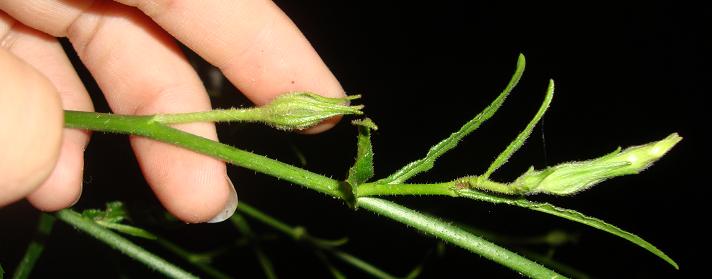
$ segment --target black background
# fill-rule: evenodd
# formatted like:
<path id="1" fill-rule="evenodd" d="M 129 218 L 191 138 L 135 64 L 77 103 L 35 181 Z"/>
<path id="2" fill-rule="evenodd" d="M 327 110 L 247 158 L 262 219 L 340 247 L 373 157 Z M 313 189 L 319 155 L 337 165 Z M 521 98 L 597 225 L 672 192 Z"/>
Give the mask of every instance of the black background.
<path id="1" fill-rule="evenodd" d="M 538 198 L 606 220 L 657 245 L 681 265 L 679 272 L 648 252 L 614 236 L 584 226 L 526 210 L 462 200 L 421 197 L 395 200 L 442 217 L 506 236 L 525 237 L 560 229 L 580 235 L 578 243 L 557 248 L 554 258 L 594 276 L 607 278 L 694 277 L 706 255 L 709 184 L 705 167 L 707 117 L 708 41 L 709 10 L 673 1 L 538 3 L 443 1 L 415 2 L 358 1 L 280 1 L 276 2 L 296 22 L 349 93 L 362 93 L 366 112 L 381 128 L 373 135 L 377 176 L 383 177 L 408 162 L 422 157 L 430 146 L 451 133 L 489 103 L 507 83 L 519 52 L 526 54 L 528 67 L 520 84 L 496 116 L 438 162 L 434 170 L 413 180 L 423 182 L 441 181 L 483 172 L 490 162 L 526 124 L 539 106 L 549 77 L 557 81 L 557 92 L 542 129 L 538 128 L 525 146 L 494 177 L 503 181 L 512 179 L 532 165 L 537 167 L 602 155 L 618 147 L 646 143 L 677 131 L 685 139 L 662 160 L 640 175 L 614 179 L 578 195 L 561 198 Z M 237 185 L 240 198 L 292 224 L 302 224 L 316 235 L 335 238 L 347 236 L 351 239 L 344 249 L 398 275 L 404 275 L 437 245 L 435 240 L 361 209 L 354 213 L 338 201 L 253 172 L 231 166 L 230 173 Z M 100 207 L 108 200 L 126 201 L 138 223 L 198 252 L 228 244 L 238 233 L 229 225 L 168 225 L 160 223 L 160 206 L 146 186 L 124 136 L 95 134 L 87 151 L 84 195 L 77 208 Z M 221 141 L 297 165 L 294 147 L 307 157 L 307 169 L 336 178 L 343 177 L 354 158 L 354 129 L 344 121 L 333 130 L 317 136 L 296 135 L 253 126 L 220 125 Z M 64 273 L 73 276 L 100 276 L 159 277 L 138 264 L 62 224 L 57 224 L 34 274 L 39 278 Z M 0 264 L 11 272 L 32 234 L 37 214 L 25 201 L 0 209 Z M 443 256 L 430 256 L 423 274 L 426 279 L 456 275 L 470 277 L 517 277 L 516 273 L 455 247 L 448 247 Z M 329 276 L 310 251 L 286 239 L 264 243 L 281 278 Z M 217 261 L 215 266 L 242 278 L 263 276 L 250 249 L 239 247 Z M 243 105 L 247 102 L 229 87 L 213 99 L 216 107 Z M 107 110 L 98 89 L 89 83 L 98 110 Z M 364 273 L 344 267 L 351 278 L 365 277 Z M 152 250 L 162 251 L 149 242 L 137 241 Z M 273 233 L 269 228 L 253 225 L 258 232 Z M 533 246 L 528 249 L 546 253 L 546 247 Z"/>

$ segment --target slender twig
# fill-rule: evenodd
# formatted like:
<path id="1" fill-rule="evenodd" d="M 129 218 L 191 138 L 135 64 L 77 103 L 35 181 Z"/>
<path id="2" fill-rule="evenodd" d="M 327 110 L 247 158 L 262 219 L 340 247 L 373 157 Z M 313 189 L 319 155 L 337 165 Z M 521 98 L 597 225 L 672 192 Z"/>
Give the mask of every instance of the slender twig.
<path id="1" fill-rule="evenodd" d="M 45 244 L 45 242 L 51 233 L 54 224 L 56 220 L 53 216 L 42 212 L 40 216 L 37 227 L 37 232 L 34 238 L 28 247 L 23 257 L 13 275 L 12 279 L 24 279 L 29 277 L 34 267 L 36 262 L 43 252 Z"/>
<path id="2" fill-rule="evenodd" d="M 197 254 L 189 251 L 170 241 L 163 237 L 158 237 L 154 240 L 164 248 L 169 251 L 180 257 L 189 263 L 213 278 L 220 279 L 228 279 L 232 277 L 215 268 L 203 260 L 204 259 L 203 255 Z"/>
<path id="3" fill-rule="evenodd" d="M 157 256 L 130 241 L 111 231 L 98 225 L 93 221 L 70 209 L 65 209 L 56 213 L 57 218 L 67 223 L 116 249 L 130 257 L 137 260 L 171 278 L 197 278 L 197 277 Z"/>
<path id="4" fill-rule="evenodd" d="M 282 233 L 295 240 L 304 242 L 324 253 L 327 253 L 338 259 L 363 271 L 368 274 L 372 275 L 373 277 L 387 279 L 398 278 L 363 260 L 355 256 L 341 250 L 335 249 L 333 245 L 322 245 L 326 242 L 335 242 L 321 240 L 313 237 L 308 234 L 303 227 L 294 227 L 265 213 L 246 203 L 242 202 L 238 208 L 238 212 L 242 213 Z M 318 257 L 321 254 L 317 253 Z"/>
<path id="5" fill-rule="evenodd" d="M 259 241 L 253 232 L 251 228 L 245 219 L 242 215 L 236 213 L 231 216 L 230 220 L 237 229 L 244 235 L 249 239 L 251 248 L 255 254 L 262 269 L 264 273 L 266 278 L 271 279 L 276 279 L 277 277 L 276 273 L 273 266 L 272 262 L 264 251 Z"/>

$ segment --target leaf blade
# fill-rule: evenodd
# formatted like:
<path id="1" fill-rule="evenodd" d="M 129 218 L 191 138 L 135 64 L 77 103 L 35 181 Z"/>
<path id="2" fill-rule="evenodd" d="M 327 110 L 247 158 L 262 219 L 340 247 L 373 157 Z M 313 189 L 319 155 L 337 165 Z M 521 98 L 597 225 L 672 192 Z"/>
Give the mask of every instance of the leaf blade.
<path id="1" fill-rule="evenodd" d="M 512 77 L 505 88 L 492 103 L 491 103 L 482 111 L 464 125 L 457 131 L 453 133 L 447 138 L 432 146 L 424 158 L 417 160 L 406 165 L 399 170 L 387 177 L 378 181 L 378 183 L 385 184 L 400 184 L 404 182 L 408 179 L 418 174 L 426 171 L 432 168 L 436 159 L 456 146 L 461 139 L 477 129 L 480 125 L 493 116 L 495 112 L 499 109 L 509 94 L 519 81 L 523 73 L 526 64 L 524 56 L 521 53 L 518 58 L 516 69 Z"/>
<path id="2" fill-rule="evenodd" d="M 95 221 L 98 225 L 124 234 L 142 238 L 152 240 L 156 240 L 157 236 L 150 232 L 146 230 L 136 227 L 119 223 L 115 223 L 103 221 Z"/>
<path id="3" fill-rule="evenodd" d="M 506 163 L 509 159 L 525 142 L 530 135 L 533 129 L 546 112 L 553 98 L 555 85 L 553 80 L 550 80 L 546 93 L 545 98 L 536 114 L 530 121 L 526 127 L 518 135 L 498 156 L 491 164 L 485 173 L 481 177 L 487 179 L 493 172 Z"/>
<path id="4" fill-rule="evenodd" d="M 541 203 L 529 201 L 521 198 L 513 198 L 498 196 L 475 190 L 468 189 L 466 190 L 458 190 L 458 194 L 464 197 L 488 202 L 498 204 L 505 204 L 517 206 L 552 215 L 589 226 L 614 235 L 624 239 L 648 251 L 662 259 L 671 265 L 676 269 L 679 269 L 679 265 L 671 258 L 652 244 L 632 233 L 626 231 L 599 219 L 585 215 L 574 210 L 562 208 L 546 203 Z"/>
<path id="5" fill-rule="evenodd" d="M 377 130 L 377 127 L 371 119 L 366 118 L 352 121 L 352 124 L 358 127 L 357 146 L 357 152 L 356 159 L 353 166 L 348 170 L 348 176 L 346 180 L 354 190 L 361 184 L 367 181 L 373 177 L 374 173 L 373 157 L 374 155 L 370 138 L 370 130 Z"/>

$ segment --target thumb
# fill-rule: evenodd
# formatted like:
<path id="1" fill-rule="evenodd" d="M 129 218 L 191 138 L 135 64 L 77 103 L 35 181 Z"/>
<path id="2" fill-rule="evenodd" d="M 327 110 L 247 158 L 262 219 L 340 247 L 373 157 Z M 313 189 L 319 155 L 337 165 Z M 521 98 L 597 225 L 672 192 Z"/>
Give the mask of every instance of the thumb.
<path id="1" fill-rule="evenodd" d="M 48 176 L 54 167 L 59 153 L 63 123 L 63 112 L 59 95 L 46 77 L 4 49 L 0 46 L 0 207 L 9 204 L 26 196 L 42 183 Z"/>

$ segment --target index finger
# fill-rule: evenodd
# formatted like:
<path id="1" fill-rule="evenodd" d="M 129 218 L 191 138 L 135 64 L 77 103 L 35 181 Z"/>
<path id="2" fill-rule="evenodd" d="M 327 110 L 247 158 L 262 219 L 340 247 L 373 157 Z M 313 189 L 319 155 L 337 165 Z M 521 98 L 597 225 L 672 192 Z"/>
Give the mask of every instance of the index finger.
<path id="1" fill-rule="evenodd" d="M 225 0 L 203 1 L 179 0 L 115 0 L 124 4 L 137 7 L 173 36 L 221 70 L 230 81 L 251 100 L 257 104 L 269 103 L 277 94 L 293 91 L 309 91 L 329 97 L 340 97 L 345 94 L 339 83 L 306 39 L 291 20 L 270 0 Z"/>

